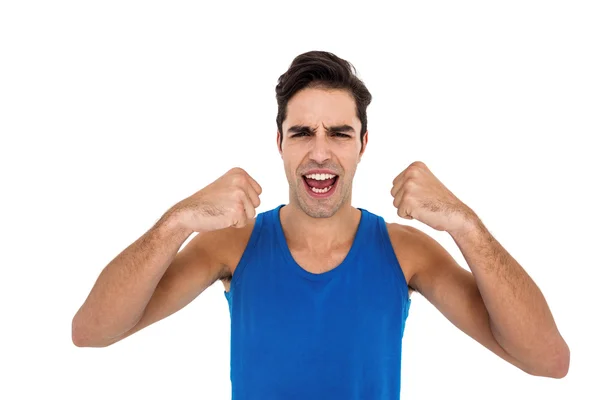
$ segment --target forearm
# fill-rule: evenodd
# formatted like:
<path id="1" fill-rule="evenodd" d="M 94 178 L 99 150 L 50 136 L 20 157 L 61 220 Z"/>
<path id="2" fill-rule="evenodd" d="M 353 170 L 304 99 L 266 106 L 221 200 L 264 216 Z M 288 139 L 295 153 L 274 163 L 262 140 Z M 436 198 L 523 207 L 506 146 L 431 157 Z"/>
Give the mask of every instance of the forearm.
<path id="1" fill-rule="evenodd" d="M 76 344 L 84 346 L 100 346 L 132 328 L 142 316 L 147 305 L 158 283 L 180 248 L 192 232 L 180 228 L 173 213 L 167 212 L 154 226 L 111 261 L 102 271 L 86 300 L 73 319 L 73 340 Z"/>
<path id="2" fill-rule="evenodd" d="M 480 293 L 489 315 L 491 330 L 500 346 L 508 353 L 530 367 L 532 373 L 543 375 L 560 375 L 568 369 L 569 350 L 559 332 L 547 303 L 540 289 L 519 264 L 490 233 L 476 216 L 472 216 L 461 231 L 449 232 L 460 249 L 474 276 Z"/>

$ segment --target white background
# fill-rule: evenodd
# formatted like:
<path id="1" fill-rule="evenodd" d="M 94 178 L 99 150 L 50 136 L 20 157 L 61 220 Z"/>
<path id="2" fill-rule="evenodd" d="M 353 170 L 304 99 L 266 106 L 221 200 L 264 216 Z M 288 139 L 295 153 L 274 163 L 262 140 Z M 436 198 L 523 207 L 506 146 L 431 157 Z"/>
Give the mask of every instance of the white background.
<path id="1" fill-rule="evenodd" d="M 597 345 L 599 204 L 598 192 L 600 115 L 600 12 L 596 1 L 521 1 L 404 2 L 400 4 L 304 2 L 265 4 L 138 1 L 70 2 L 5 1 L 0 6 L 0 69 L 1 287 L 0 397 L 4 399 L 64 398 L 73 399 L 227 399 L 229 395 L 229 315 L 221 283 L 215 284 L 180 312 L 106 349 L 76 348 L 71 342 L 71 321 L 105 264 L 144 232 L 172 205 L 208 184 L 231 167 L 241 166 L 257 179 L 264 189 L 259 213 L 287 201 L 287 183 L 276 147 L 275 83 L 296 55 L 314 49 L 331 51 L 353 63 L 374 97 L 368 110 L 370 143 L 356 176 L 353 203 L 394 221 L 419 227 L 437 239 L 467 268 L 450 235 L 396 217 L 389 192 L 393 178 L 412 161 L 421 160 L 462 200 L 469 205 L 540 286 L 571 349 L 571 369 L 565 380 L 531 377 L 503 361 L 449 324 L 422 296 L 414 295 L 404 341 L 402 399 L 568 399 L 599 398 L 597 380 L 599 350 Z"/>

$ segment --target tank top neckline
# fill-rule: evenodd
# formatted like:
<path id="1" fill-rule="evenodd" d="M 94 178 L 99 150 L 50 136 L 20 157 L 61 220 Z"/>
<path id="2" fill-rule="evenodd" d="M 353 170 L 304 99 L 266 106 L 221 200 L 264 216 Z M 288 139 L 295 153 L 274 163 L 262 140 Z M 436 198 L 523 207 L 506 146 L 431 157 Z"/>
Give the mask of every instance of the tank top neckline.
<path id="1" fill-rule="evenodd" d="M 272 211 L 271 216 L 272 222 L 275 228 L 278 245 L 284 256 L 288 262 L 287 264 L 297 273 L 303 277 L 310 280 L 320 280 L 329 279 L 340 273 L 349 266 L 359 250 L 360 244 L 364 241 L 363 237 L 367 230 L 365 226 L 367 224 L 366 219 L 366 211 L 361 208 L 356 208 L 361 211 L 361 215 L 357 229 L 351 247 L 342 262 L 332 269 L 322 273 L 315 273 L 308 271 L 298 264 L 292 255 L 284 235 L 280 217 L 280 209 L 286 204 L 281 204 Z"/>

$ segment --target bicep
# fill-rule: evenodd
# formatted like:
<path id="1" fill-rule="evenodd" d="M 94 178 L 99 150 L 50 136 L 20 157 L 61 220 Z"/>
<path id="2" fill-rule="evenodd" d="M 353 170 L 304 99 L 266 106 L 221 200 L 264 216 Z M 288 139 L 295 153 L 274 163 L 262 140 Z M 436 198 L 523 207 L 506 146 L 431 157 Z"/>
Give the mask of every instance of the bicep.
<path id="1" fill-rule="evenodd" d="M 410 284 L 419 292 L 455 326 L 469 336 L 500 357 L 519 368 L 525 367 L 504 350 L 498 343 L 492 333 L 487 310 L 479 291 L 473 274 L 459 265 L 443 246 L 426 234 L 415 229 L 416 232 L 410 232 L 415 244 L 420 250 L 420 255 L 414 259 L 419 263 L 411 280 Z"/>
<path id="2" fill-rule="evenodd" d="M 175 313 L 190 303 L 200 294 L 220 278 L 224 276 L 226 267 L 219 262 L 209 251 L 210 243 L 200 235 L 196 235 L 175 257 L 163 275 L 149 301 L 140 319 L 133 328 L 122 335 L 112 340 L 111 344 L 130 336 L 138 331 Z"/>

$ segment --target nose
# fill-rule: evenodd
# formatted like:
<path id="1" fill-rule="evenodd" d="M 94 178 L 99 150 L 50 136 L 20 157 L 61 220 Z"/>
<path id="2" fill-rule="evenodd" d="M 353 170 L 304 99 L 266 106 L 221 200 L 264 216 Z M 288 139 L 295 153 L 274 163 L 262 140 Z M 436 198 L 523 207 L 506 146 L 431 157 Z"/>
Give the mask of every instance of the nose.
<path id="1" fill-rule="evenodd" d="M 313 143 L 311 150 L 309 155 L 310 159 L 319 164 L 323 164 L 331 158 L 331 150 L 329 141 L 326 134 L 319 133 L 314 136 Z"/>

